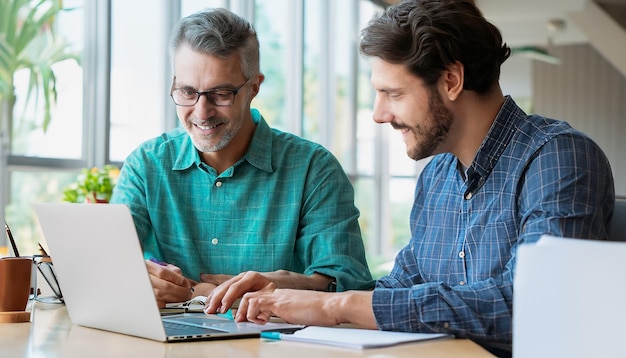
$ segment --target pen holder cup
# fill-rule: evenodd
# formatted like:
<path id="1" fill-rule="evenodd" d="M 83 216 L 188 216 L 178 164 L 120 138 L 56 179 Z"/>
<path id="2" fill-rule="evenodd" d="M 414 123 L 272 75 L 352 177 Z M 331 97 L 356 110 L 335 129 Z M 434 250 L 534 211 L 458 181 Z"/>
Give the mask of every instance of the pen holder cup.
<path id="1" fill-rule="evenodd" d="M 27 306 L 30 293 L 31 285 L 32 261 L 30 257 L 6 257 L 0 259 L 0 312 L 4 312 L 25 311 Z"/>

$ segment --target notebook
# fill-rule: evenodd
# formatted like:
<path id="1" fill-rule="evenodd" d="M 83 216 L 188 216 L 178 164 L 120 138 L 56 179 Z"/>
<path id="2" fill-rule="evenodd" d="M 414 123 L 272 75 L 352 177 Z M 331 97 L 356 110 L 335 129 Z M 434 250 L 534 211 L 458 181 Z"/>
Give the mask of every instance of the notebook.
<path id="1" fill-rule="evenodd" d="M 384 331 L 368 329 L 337 327 L 331 327 L 309 326 L 291 334 L 274 332 L 262 332 L 260 337 L 264 338 L 318 344 L 326 345 L 344 348 L 361 349 L 378 348 L 392 346 L 407 343 L 412 343 L 432 340 L 437 339 L 450 339 L 455 337 L 444 333 L 416 333 L 406 332 Z"/>
<path id="2" fill-rule="evenodd" d="M 203 313 L 185 313 L 161 316 L 152 288 L 141 248 L 130 211 L 124 204 L 110 204 L 41 203 L 34 206 L 43 235 L 54 264 L 69 316 L 73 324 L 165 342 L 234 338 L 259 337 L 261 331 L 292 331 L 303 327 L 301 326 L 270 322 L 265 326 L 247 322 L 237 323 L 230 318 L 219 315 L 207 315 Z"/>
<path id="3" fill-rule="evenodd" d="M 623 283 L 626 272 L 626 242 L 616 242 L 562 238 L 545 235 L 535 244 L 525 244 L 518 247 L 514 286 L 513 325 L 513 356 L 522 358 L 559 357 L 613 357 L 624 356 L 624 346 L 622 341 L 624 334 L 626 288 Z"/>

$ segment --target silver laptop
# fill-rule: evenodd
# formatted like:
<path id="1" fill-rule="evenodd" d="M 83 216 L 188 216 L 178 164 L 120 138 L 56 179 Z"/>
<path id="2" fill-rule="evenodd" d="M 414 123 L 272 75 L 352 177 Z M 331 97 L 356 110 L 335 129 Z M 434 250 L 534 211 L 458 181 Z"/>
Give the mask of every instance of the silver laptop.
<path id="1" fill-rule="evenodd" d="M 192 340 L 258 337 L 261 331 L 288 331 L 303 327 L 271 322 L 266 325 L 259 325 L 251 323 L 239 323 L 219 315 L 207 315 L 203 313 L 186 313 L 162 316 L 155 299 L 139 241 L 130 211 L 124 204 L 89 204 L 48 203 L 34 205 L 40 226 L 54 264 L 69 316 L 73 324 L 166 342 Z"/>

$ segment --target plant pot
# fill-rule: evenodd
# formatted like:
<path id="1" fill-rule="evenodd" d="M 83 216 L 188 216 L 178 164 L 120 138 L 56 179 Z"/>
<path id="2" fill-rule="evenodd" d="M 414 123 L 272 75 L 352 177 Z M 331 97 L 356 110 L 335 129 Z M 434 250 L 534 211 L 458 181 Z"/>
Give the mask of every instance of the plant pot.
<path id="1" fill-rule="evenodd" d="M 108 200 L 104 199 L 100 199 L 96 198 L 97 199 L 93 200 L 89 198 L 85 198 L 85 202 L 87 203 L 104 204 L 108 203 Z"/>

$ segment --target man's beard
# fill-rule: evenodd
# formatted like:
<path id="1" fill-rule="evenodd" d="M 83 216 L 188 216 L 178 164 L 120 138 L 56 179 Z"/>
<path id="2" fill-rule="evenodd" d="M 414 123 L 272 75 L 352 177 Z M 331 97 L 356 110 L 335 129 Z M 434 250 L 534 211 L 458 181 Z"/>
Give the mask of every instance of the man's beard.
<path id="1" fill-rule="evenodd" d="M 444 104 L 438 92 L 430 89 L 428 114 L 426 118 L 427 122 L 423 124 L 418 124 L 408 130 L 412 133 L 416 144 L 412 148 L 407 148 L 407 155 L 414 160 L 419 160 L 433 155 L 439 146 L 446 138 L 449 132 L 452 123 L 454 119 L 454 115 Z"/>
<path id="2" fill-rule="evenodd" d="M 238 120 L 233 127 L 225 131 L 221 134 L 221 138 L 215 143 L 211 144 L 210 141 L 207 141 L 207 136 L 200 136 L 192 137 L 192 141 L 197 150 L 201 152 L 216 152 L 226 147 L 233 139 L 240 130 L 243 124 L 243 120 Z M 232 119 L 230 122 L 224 121 L 225 124 L 229 123 L 233 123 Z"/>

